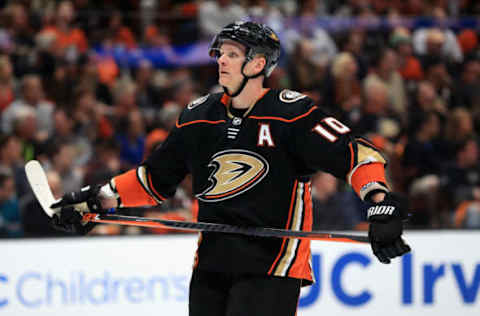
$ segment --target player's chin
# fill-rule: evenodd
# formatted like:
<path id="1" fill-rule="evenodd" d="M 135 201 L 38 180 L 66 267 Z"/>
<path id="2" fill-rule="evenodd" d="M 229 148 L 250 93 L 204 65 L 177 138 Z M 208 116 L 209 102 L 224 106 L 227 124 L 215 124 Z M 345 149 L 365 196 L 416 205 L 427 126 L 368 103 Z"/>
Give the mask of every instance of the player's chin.
<path id="1" fill-rule="evenodd" d="M 233 86 L 232 85 L 230 78 L 225 77 L 227 76 L 220 75 L 219 79 L 218 81 L 221 86 L 229 87 Z"/>
<path id="2" fill-rule="evenodd" d="M 219 74 L 219 78 L 218 80 L 220 84 L 224 84 L 228 82 L 228 78 L 223 74 Z"/>

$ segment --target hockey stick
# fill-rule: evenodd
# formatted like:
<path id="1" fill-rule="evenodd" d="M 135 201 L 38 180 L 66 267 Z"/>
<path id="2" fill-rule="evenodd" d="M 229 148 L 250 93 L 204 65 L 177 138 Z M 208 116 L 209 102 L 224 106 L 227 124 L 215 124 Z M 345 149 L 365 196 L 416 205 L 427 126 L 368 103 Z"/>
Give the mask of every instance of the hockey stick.
<path id="1" fill-rule="evenodd" d="M 167 220 L 154 218 L 149 218 L 129 216 L 91 213 L 87 213 L 82 216 L 84 221 L 134 226 L 175 229 L 210 232 L 230 233 L 261 237 L 266 237 L 289 238 L 319 240 L 361 243 L 368 243 L 369 241 L 367 236 L 356 235 L 337 233 L 318 231 L 295 231 L 283 229 L 256 227 L 247 227 L 235 226 L 224 224 Z"/>
<path id="2" fill-rule="evenodd" d="M 83 220 L 86 222 L 107 223 L 111 224 L 135 226 L 178 229 L 183 230 L 212 232 L 231 233 L 262 237 L 290 238 L 319 240 L 343 242 L 364 243 L 368 243 L 369 241 L 367 236 L 345 234 L 317 231 L 295 231 L 283 229 L 252 227 L 241 227 L 224 224 L 178 221 L 138 217 L 129 216 L 91 213 L 87 213 L 83 215 Z M 44 171 L 40 163 L 36 160 L 32 160 L 27 163 L 25 167 L 27 178 L 37 199 L 45 212 L 51 218 L 55 212 L 50 206 L 56 201 L 51 191 Z M 86 210 L 85 205 L 79 205 L 81 210 Z"/>

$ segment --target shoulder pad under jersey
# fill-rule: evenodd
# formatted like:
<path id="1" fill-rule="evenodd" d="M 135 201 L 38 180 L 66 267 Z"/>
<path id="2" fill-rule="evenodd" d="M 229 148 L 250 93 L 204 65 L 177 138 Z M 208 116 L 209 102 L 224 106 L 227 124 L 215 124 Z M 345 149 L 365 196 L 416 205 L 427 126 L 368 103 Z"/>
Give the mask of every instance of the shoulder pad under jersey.
<path id="1" fill-rule="evenodd" d="M 312 99 L 305 95 L 295 91 L 284 89 L 286 90 L 273 90 L 274 93 L 267 95 L 265 101 L 264 105 L 261 110 L 257 110 L 254 115 L 258 117 L 269 117 L 273 119 L 277 118 L 278 120 L 285 121 L 285 120 L 289 121 L 298 119 L 308 112 L 311 112 L 314 105 L 314 103 Z"/>
<path id="2" fill-rule="evenodd" d="M 206 102 L 210 95 L 211 94 L 207 94 L 194 100 L 187 105 L 187 109 L 190 110 L 192 110 L 198 106 L 205 103 Z"/>
<path id="3" fill-rule="evenodd" d="M 220 104 L 220 100 L 223 94 L 224 93 L 217 93 L 213 94 L 208 94 L 196 99 L 188 104 L 184 109 L 181 114 L 179 118 L 179 122 L 180 124 L 192 121 L 201 120 L 207 120 L 212 119 L 209 117 L 211 112 L 212 106 Z"/>

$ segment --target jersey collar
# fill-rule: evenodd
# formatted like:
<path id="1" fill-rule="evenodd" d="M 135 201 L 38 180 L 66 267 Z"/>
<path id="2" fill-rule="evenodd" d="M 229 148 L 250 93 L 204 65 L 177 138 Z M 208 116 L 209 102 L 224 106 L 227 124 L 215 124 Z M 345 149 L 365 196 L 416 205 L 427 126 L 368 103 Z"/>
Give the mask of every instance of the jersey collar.
<path id="1" fill-rule="evenodd" d="M 225 107 L 229 118 L 233 118 L 235 116 L 231 114 L 230 109 L 229 109 L 231 104 L 230 99 L 232 98 L 225 93 L 223 93 L 223 94 L 220 101 Z M 263 94 L 257 99 L 257 101 L 252 104 L 243 115 L 243 117 L 245 117 L 251 112 L 254 107 L 270 90 L 270 88 L 267 88 Z"/>

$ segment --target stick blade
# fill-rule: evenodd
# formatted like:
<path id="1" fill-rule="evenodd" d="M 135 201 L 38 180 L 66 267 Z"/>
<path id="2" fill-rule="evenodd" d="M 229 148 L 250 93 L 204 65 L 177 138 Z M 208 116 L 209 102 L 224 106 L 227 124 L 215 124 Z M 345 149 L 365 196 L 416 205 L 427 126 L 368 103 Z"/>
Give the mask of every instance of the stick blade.
<path id="1" fill-rule="evenodd" d="M 25 166 L 25 170 L 28 181 L 36 198 L 42 207 L 45 213 L 51 218 L 55 212 L 50 206 L 56 201 L 50 189 L 47 179 L 46 175 L 40 163 L 36 160 L 32 160 L 27 162 Z"/>

